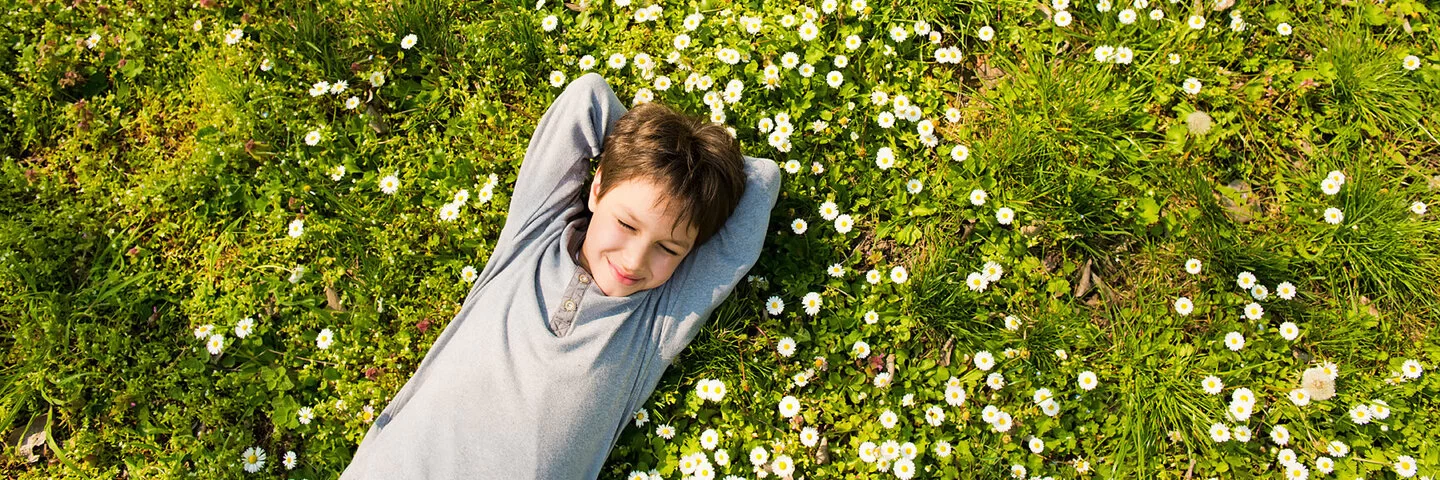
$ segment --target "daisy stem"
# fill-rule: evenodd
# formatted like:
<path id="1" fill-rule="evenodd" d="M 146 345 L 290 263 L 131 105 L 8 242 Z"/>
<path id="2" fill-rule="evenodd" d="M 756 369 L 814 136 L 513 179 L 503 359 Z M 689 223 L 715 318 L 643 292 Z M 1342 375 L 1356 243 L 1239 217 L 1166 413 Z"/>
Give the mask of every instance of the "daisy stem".
<path id="1" fill-rule="evenodd" d="M 293 357 L 299 359 L 331 366 L 338 366 L 338 364 L 309 358 L 297 355 Z M 270 352 L 279 355 L 287 355 L 283 352 L 277 351 L 273 349 L 266 349 Z"/>

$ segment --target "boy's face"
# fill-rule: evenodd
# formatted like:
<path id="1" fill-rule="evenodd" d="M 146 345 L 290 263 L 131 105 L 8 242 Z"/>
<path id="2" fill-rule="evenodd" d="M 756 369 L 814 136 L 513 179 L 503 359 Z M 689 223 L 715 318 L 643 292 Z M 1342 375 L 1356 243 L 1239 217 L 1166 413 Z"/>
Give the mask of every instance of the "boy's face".
<path id="1" fill-rule="evenodd" d="M 624 181 L 599 198 L 601 172 L 597 171 L 589 193 L 588 207 L 593 212 L 581 250 L 581 264 L 589 271 L 604 295 L 622 297 L 663 285 L 694 246 L 698 230 L 687 222 L 677 225 L 675 215 L 665 212 L 665 193 L 663 188 L 655 183 L 642 180 Z"/>

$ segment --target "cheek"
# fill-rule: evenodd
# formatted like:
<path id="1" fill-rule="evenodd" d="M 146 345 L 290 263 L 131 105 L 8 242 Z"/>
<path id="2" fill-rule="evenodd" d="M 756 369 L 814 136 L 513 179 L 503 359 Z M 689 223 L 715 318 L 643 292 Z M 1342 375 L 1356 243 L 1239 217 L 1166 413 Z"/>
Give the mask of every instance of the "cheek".
<path id="1" fill-rule="evenodd" d="M 672 256 L 662 250 L 657 249 L 658 253 L 652 254 L 651 259 L 650 267 L 657 284 L 663 283 L 669 279 L 677 268 L 683 257 Z"/>

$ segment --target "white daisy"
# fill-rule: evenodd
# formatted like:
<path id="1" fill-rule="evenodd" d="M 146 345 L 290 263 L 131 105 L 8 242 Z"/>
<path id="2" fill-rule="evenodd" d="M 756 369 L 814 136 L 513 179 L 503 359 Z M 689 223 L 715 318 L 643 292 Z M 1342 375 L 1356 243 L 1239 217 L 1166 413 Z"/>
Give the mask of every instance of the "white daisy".
<path id="1" fill-rule="evenodd" d="M 1351 420 L 1356 424 L 1368 424 L 1373 416 L 1368 406 L 1363 404 L 1357 404 L 1348 411 Z"/>
<path id="2" fill-rule="evenodd" d="M 1245 341 L 1243 335 L 1238 332 L 1232 331 L 1225 336 L 1225 343 L 1228 348 L 1233 351 L 1238 351 L 1243 348 Z"/>
<path id="3" fill-rule="evenodd" d="M 888 169 L 894 165 L 896 160 L 894 152 L 888 147 L 882 147 L 877 151 L 876 164 L 882 171 Z M 889 114 L 886 112 L 881 115 Z"/>
<path id="4" fill-rule="evenodd" d="M 1377 420 L 1386 420 L 1390 414 L 1390 410 L 1387 405 L 1381 400 L 1374 400 L 1372 404 L 1369 407 L 1371 413 Z"/>
<path id="5" fill-rule="evenodd" d="M 460 206 L 456 203 L 452 202 L 443 205 L 439 210 L 438 213 L 439 218 L 444 221 L 453 221 L 458 218 Z"/>
<path id="6" fill-rule="evenodd" d="M 1299 327 L 1295 323 L 1287 321 L 1281 324 L 1278 329 L 1281 336 L 1288 341 L 1294 340 L 1299 335 L 1300 331 Z"/>
<path id="7" fill-rule="evenodd" d="M 790 337 L 785 337 L 778 342 L 777 347 L 777 352 L 784 357 L 790 357 L 796 352 L 796 341 Z"/>
<path id="8" fill-rule="evenodd" d="M 250 447 L 243 452 L 241 460 L 242 467 L 246 472 L 255 473 L 259 471 L 264 467 L 266 456 L 264 450 L 259 447 Z"/>
<path id="9" fill-rule="evenodd" d="M 1340 191 L 1341 185 L 1332 179 L 1324 179 L 1320 185 L 1323 193 L 1327 195 L 1335 195 Z"/>
<path id="10" fill-rule="evenodd" d="M 1412 359 L 1407 359 L 1402 365 L 1401 372 L 1404 377 L 1410 379 L 1418 379 L 1423 373 L 1423 367 L 1419 361 Z"/>
<path id="11" fill-rule="evenodd" d="M 814 23 L 807 21 L 799 27 L 798 31 L 799 37 L 802 40 L 808 42 L 815 39 L 819 33 L 819 28 Z"/>
<path id="12" fill-rule="evenodd" d="M 998 432 L 1005 432 L 1011 429 L 1013 425 L 1013 419 L 1009 413 L 1001 411 L 997 415 L 995 421 L 991 423 L 994 430 Z"/>
<path id="13" fill-rule="evenodd" d="M 1215 395 L 1220 393 L 1224 387 L 1222 380 L 1218 377 L 1211 375 L 1202 380 L 1202 389 L 1208 394 Z"/>
<path id="14" fill-rule="evenodd" d="M 1296 294 L 1296 289 L 1294 285 L 1287 281 L 1279 284 L 1276 288 L 1276 293 L 1279 298 L 1286 300 L 1292 300 Z"/>
<path id="15" fill-rule="evenodd" d="M 1307 405 L 1310 401 L 1310 395 L 1305 389 L 1292 389 L 1288 394 L 1288 398 L 1294 405 L 1302 407 Z"/>
<path id="16" fill-rule="evenodd" d="M 1269 292 L 1267 288 L 1263 285 L 1257 285 L 1252 287 L 1250 291 L 1252 298 L 1258 301 L 1263 301 L 1268 298 Z"/>
<path id="17" fill-rule="evenodd" d="M 856 341 L 852 348 L 852 353 L 858 358 L 867 358 L 870 352 L 870 348 L 866 342 L 862 341 Z"/>
<path id="18" fill-rule="evenodd" d="M 1253 405 L 1245 402 L 1232 402 L 1227 409 L 1227 413 L 1232 420 L 1239 422 L 1247 421 L 1253 411 Z"/>
<path id="19" fill-rule="evenodd" d="M 1338 208 L 1330 207 L 1324 211 L 1324 219 L 1328 224 L 1337 225 L 1343 222 L 1344 218 L 1343 211 Z"/>
<path id="20" fill-rule="evenodd" d="M 799 413 L 801 406 L 799 400 L 795 397 L 786 395 L 778 404 L 778 411 L 782 417 L 789 418 L 794 416 Z"/>
<path id="21" fill-rule="evenodd" d="M 250 317 L 246 317 L 238 322 L 234 329 L 235 334 L 239 338 L 244 338 L 254 331 L 254 319 Z"/>
<path id="22" fill-rule="evenodd" d="M 301 407 L 297 412 L 298 421 L 302 424 L 308 425 L 313 420 L 315 415 L 311 407 Z"/>
<path id="23" fill-rule="evenodd" d="M 823 301 L 820 294 L 816 292 L 808 292 L 802 299 L 802 304 L 804 307 L 807 314 L 812 316 L 816 315 L 823 304 Z"/>
<path id="24" fill-rule="evenodd" d="M 707 429 L 701 434 L 700 441 L 702 448 L 708 450 L 713 450 L 717 445 L 719 441 L 719 433 L 713 429 Z"/>
<path id="25" fill-rule="evenodd" d="M 947 404 L 958 407 L 963 405 L 967 398 L 967 397 L 962 387 L 957 385 L 953 386 L 950 386 L 946 388 L 945 396 Z"/>
<path id="26" fill-rule="evenodd" d="M 1174 308 L 1177 314 L 1184 316 L 1189 315 L 1193 310 L 1193 303 L 1186 297 L 1179 297 L 1174 303 Z"/>
<path id="27" fill-rule="evenodd" d="M 379 184 L 382 192 L 386 194 L 392 194 L 398 191 L 399 185 L 398 178 L 393 174 L 382 178 Z"/>
<path id="28" fill-rule="evenodd" d="M 1291 435 L 1287 428 L 1283 425 L 1277 425 L 1272 428 L 1270 436 L 1273 442 L 1278 445 L 1283 446 L 1288 444 L 1291 438 Z"/>
<path id="29" fill-rule="evenodd" d="M 986 200 L 988 195 L 984 190 L 980 189 L 975 189 L 970 192 L 969 196 L 969 200 L 972 205 L 979 206 L 984 204 Z"/>
<path id="30" fill-rule="evenodd" d="M 1262 319 L 1264 311 L 1262 306 L 1258 303 L 1253 302 L 1248 304 L 1244 308 L 1244 314 L 1247 319 L 1254 320 Z"/>
<path id="31" fill-rule="evenodd" d="M 1206 23 L 1204 16 L 1193 15 L 1188 18 L 1187 23 L 1190 28 L 1196 30 L 1203 29 Z"/>
<path id="32" fill-rule="evenodd" d="M 1105 63 L 1113 60 L 1115 49 L 1113 46 L 1105 45 L 1101 45 L 1094 48 L 1093 55 L 1097 62 Z"/>
<path id="33" fill-rule="evenodd" d="M 1406 455 L 1402 455 L 1397 457 L 1393 465 L 1393 469 L 1397 475 L 1408 478 L 1416 475 L 1417 471 L 1417 463 L 1413 457 Z"/>
<path id="34" fill-rule="evenodd" d="M 319 349 L 328 349 L 334 340 L 332 331 L 327 328 L 320 331 L 316 338 L 316 344 Z"/>
<path id="35" fill-rule="evenodd" d="M 1053 16 L 1053 20 L 1056 26 L 1061 27 L 1067 27 L 1072 23 L 1073 19 L 1072 15 L 1067 11 L 1057 11 Z"/>
<path id="36" fill-rule="evenodd" d="M 902 266 L 896 266 L 891 269 L 890 276 L 892 282 L 899 284 L 906 283 L 908 279 L 908 271 Z"/>
<path id="37" fill-rule="evenodd" d="M 977 34 L 978 38 L 983 41 L 989 42 L 994 38 L 995 32 L 993 28 L 987 25 L 988 26 L 983 26 L 978 29 Z"/>
<path id="38" fill-rule="evenodd" d="M 853 221 L 849 214 L 841 214 L 836 218 L 834 223 L 837 233 L 844 234 L 849 232 L 853 227 Z"/>
<path id="39" fill-rule="evenodd" d="M 321 133 L 317 130 L 313 130 L 308 132 L 304 138 L 304 142 L 309 146 L 315 146 L 321 141 L 322 137 Z"/>
<path id="40" fill-rule="evenodd" d="M 1252 437 L 1252 433 L 1249 427 L 1245 425 L 1236 425 L 1231 428 L 1231 436 L 1233 440 L 1243 443 L 1248 443 Z"/>
<path id="41" fill-rule="evenodd" d="M 418 41 L 418 37 L 414 34 L 408 34 L 401 40 L 400 46 L 404 49 L 409 49 L 413 47 Z"/>
<path id="42" fill-rule="evenodd" d="M 212 334 L 207 341 L 206 346 L 208 352 L 213 355 L 218 355 L 222 353 L 224 344 L 224 337 L 220 334 Z"/>
<path id="43" fill-rule="evenodd" d="M 887 429 L 891 429 L 895 427 L 898 421 L 898 416 L 892 411 L 886 408 L 879 417 L 879 421 L 882 427 Z"/>
<path id="44" fill-rule="evenodd" d="M 1248 290 L 1256 284 L 1256 278 L 1252 272 L 1244 271 L 1237 275 L 1236 283 L 1240 288 Z"/>
<path id="45" fill-rule="evenodd" d="M 999 390 L 1006 384 L 1004 376 L 998 372 L 991 372 L 987 377 L 986 382 L 987 386 L 993 390 Z"/>
<path id="46" fill-rule="evenodd" d="M 243 39 L 244 35 L 243 29 L 237 28 L 226 33 L 224 42 L 228 45 L 234 45 L 238 43 Z M 87 41 L 87 46 L 93 48 L 94 42 Z M 92 38 L 96 38 L 95 35 L 92 34 Z"/>
<path id="47" fill-rule="evenodd" d="M 987 371 L 994 367 L 995 363 L 993 355 L 987 351 L 980 351 L 975 354 L 973 361 L 976 367 L 983 371 Z"/>
<path id="48" fill-rule="evenodd" d="M 1421 63 L 1420 59 L 1414 55 L 1407 55 L 1402 61 L 1402 66 L 1407 70 L 1412 71 L 1416 70 L 1420 67 Z"/>
<path id="49" fill-rule="evenodd" d="M 971 272 L 966 279 L 966 285 L 973 291 L 985 291 L 990 281 L 985 275 L 979 272 Z"/>
<path id="50" fill-rule="evenodd" d="M 956 145 L 951 152 L 951 158 L 956 161 L 965 161 L 969 157 L 970 153 L 968 146 L 964 145 Z"/>
<path id="51" fill-rule="evenodd" d="M 800 435 L 801 443 L 808 447 L 813 447 L 818 443 L 819 439 L 818 431 L 813 427 L 806 426 L 802 431 Z"/>
<path id="52" fill-rule="evenodd" d="M 1230 430 L 1224 423 L 1215 423 L 1210 427 L 1209 432 L 1212 440 L 1219 444 L 1230 440 Z"/>
<path id="53" fill-rule="evenodd" d="M 1002 207 L 996 210 L 995 218 L 1000 225 L 1010 225 L 1014 219 L 1014 211 L 1008 207 Z"/>
<path id="54" fill-rule="evenodd" d="M 1185 92 L 1192 95 L 1199 94 L 1202 88 L 1202 84 L 1200 80 L 1191 76 L 1185 80 L 1182 85 Z"/>
<path id="55" fill-rule="evenodd" d="M 1078 377 L 1078 383 L 1080 388 L 1087 391 L 1092 390 L 1098 386 L 1098 377 L 1093 371 L 1084 371 Z"/>

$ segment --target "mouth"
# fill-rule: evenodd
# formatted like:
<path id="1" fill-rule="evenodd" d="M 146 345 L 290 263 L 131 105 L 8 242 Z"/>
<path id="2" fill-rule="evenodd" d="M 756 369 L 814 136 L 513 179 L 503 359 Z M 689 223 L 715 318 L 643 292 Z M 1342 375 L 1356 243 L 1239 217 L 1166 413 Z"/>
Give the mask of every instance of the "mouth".
<path id="1" fill-rule="evenodd" d="M 607 259 L 607 264 L 609 264 L 615 277 L 624 285 L 629 286 L 633 285 L 639 281 L 639 278 L 632 277 L 624 275 L 622 272 Z"/>

